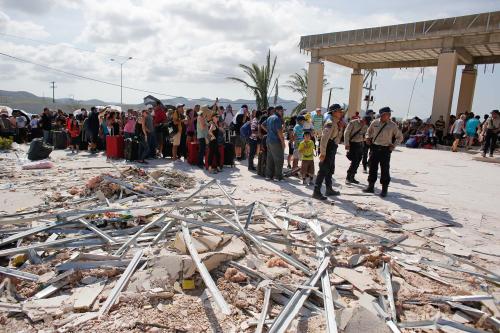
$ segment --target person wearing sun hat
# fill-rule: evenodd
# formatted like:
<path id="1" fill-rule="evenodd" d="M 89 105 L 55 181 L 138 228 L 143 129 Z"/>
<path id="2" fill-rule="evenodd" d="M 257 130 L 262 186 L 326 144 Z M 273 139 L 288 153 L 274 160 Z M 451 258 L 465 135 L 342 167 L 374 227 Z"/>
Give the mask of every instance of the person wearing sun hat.
<path id="1" fill-rule="evenodd" d="M 384 107 L 379 110 L 380 117 L 372 122 L 369 127 L 366 134 L 366 143 L 370 145 L 371 153 L 369 164 L 368 186 L 362 191 L 366 193 L 374 193 L 374 185 L 377 179 L 378 168 L 380 164 L 381 172 L 380 182 L 382 185 L 382 190 L 379 196 L 386 197 L 390 180 L 390 160 L 391 154 L 395 147 L 403 141 L 403 136 L 396 123 L 391 120 L 391 114 L 392 110 L 388 107 Z"/>
<path id="2" fill-rule="evenodd" d="M 343 126 L 344 126 L 342 119 L 345 112 L 339 104 L 334 104 L 329 108 L 329 112 L 333 116 L 328 120 L 325 123 L 320 141 L 320 157 L 319 170 L 316 179 L 314 191 L 312 197 L 319 200 L 325 200 L 327 199 L 321 192 L 322 183 L 324 182 L 326 187 L 325 194 L 327 196 L 338 195 L 341 193 L 332 189 L 332 177 L 335 170 L 335 157 L 342 135 Z"/>

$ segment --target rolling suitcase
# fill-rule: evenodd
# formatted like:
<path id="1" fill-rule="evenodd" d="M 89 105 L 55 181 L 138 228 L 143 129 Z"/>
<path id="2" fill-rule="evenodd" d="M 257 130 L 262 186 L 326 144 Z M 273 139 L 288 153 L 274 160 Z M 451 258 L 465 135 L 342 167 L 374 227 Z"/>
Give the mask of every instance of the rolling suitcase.
<path id="1" fill-rule="evenodd" d="M 224 165 L 224 145 L 220 145 L 218 146 L 220 157 L 219 167 Z M 209 149 L 207 145 L 207 148 L 205 152 L 205 167 L 207 170 L 209 166 L 208 163 L 208 155 Z M 216 161 L 212 161 L 212 167 L 216 167 Z"/>
<path id="2" fill-rule="evenodd" d="M 124 141 L 123 136 L 117 135 L 119 136 L 112 136 L 108 135 L 107 137 L 106 135 L 106 157 L 109 158 L 119 159 L 124 157 Z"/>
<path id="3" fill-rule="evenodd" d="M 187 160 L 189 164 L 193 165 L 197 165 L 198 164 L 198 160 L 199 144 L 196 142 L 189 142 L 188 144 L 187 142 L 188 148 L 188 156 Z"/>
<path id="4" fill-rule="evenodd" d="M 54 149 L 66 149 L 68 144 L 68 141 L 66 132 L 60 131 L 53 131 L 53 138 L 52 138 Z"/>
<path id="5" fill-rule="evenodd" d="M 136 140 L 132 139 L 128 139 L 124 140 L 124 156 L 126 160 L 130 161 L 134 161 L 138 159 L 139 155 L 139 142 Z"/>
<path id="6" fill-rule="evenodd" d="M 224 165 L 227 165 L 233 167 L 235 166 L 235 149 L 234 144 L 230 143 L 231 142 L 226 142 L 224 145 Z"/>

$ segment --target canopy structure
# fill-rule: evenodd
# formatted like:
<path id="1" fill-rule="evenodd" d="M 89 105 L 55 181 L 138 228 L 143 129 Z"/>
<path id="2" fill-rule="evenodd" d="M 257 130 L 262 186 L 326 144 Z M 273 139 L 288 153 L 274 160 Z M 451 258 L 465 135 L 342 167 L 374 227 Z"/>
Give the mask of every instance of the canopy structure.
<path id="1" fill-rule="evenodd" d="M 308 89 L 307 108 L 311 110 L 321 106 L 322 81 L 324 65 L 323 60 L 352 68 L 349 102 L 349 114 L 360 112 L 363 78 L 360 70 L 438 66 L 432 113 L 433 122 L 442 115 L 447 121 L 450 114 L 456 70 L 457 65 L 466 65 L 462 75 L 457 113 L 471 110 L 477 73 L 476 64 L 500 63 L 500 11 L 386 26 L 306 36 L 301 37 L 300 49 L 310 53 L 309 74 L 310 89 Z"/>

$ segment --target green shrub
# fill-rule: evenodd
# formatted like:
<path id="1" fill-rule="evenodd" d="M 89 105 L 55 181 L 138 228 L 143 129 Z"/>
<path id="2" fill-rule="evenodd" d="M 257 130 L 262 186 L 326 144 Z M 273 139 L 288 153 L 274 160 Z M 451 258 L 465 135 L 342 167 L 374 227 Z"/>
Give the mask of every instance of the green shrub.
<path id="1" fill-rule="evenodd" d="M 0 137 L 0 150 L 6 150 L 11 149 L 11 148 L 13 141 L 13 140 L 8 138 Z"/>

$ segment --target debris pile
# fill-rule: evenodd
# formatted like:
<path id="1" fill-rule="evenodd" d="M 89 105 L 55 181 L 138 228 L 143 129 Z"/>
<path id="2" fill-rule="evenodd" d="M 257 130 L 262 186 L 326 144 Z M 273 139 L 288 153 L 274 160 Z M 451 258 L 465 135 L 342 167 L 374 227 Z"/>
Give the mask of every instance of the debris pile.
<path id="1" fill-rule="evenodd" d="M 497 332 L 500 328 L 498 301 L 500 276 L 487 268 L 483 260 L 466 251 L 458 244 L 441 244 L 422 233 L 408 215 L 392 214 L 387 230 L 359 228 L 323 218 L 310 201 L 284 202 L 278 205 L 260 202 L 241 202 L 232 197 L 228 188 L 213 180 L 198 187 L 194 178 L 179 172 L 156 170 L 150 173 L 136 167 L 119 170 L 119 176 L 107 172 L 90 178 L 82 186 L 71 186 L 67 191 L 70 195 L 93 200 L 71 201 L 73 206 L 0 216 L 0 321 L 6 331 L 30 330 L 83 331 L 127 331 L 206 332 L 405 332 L 438 330 L 448 332 Z"/>

